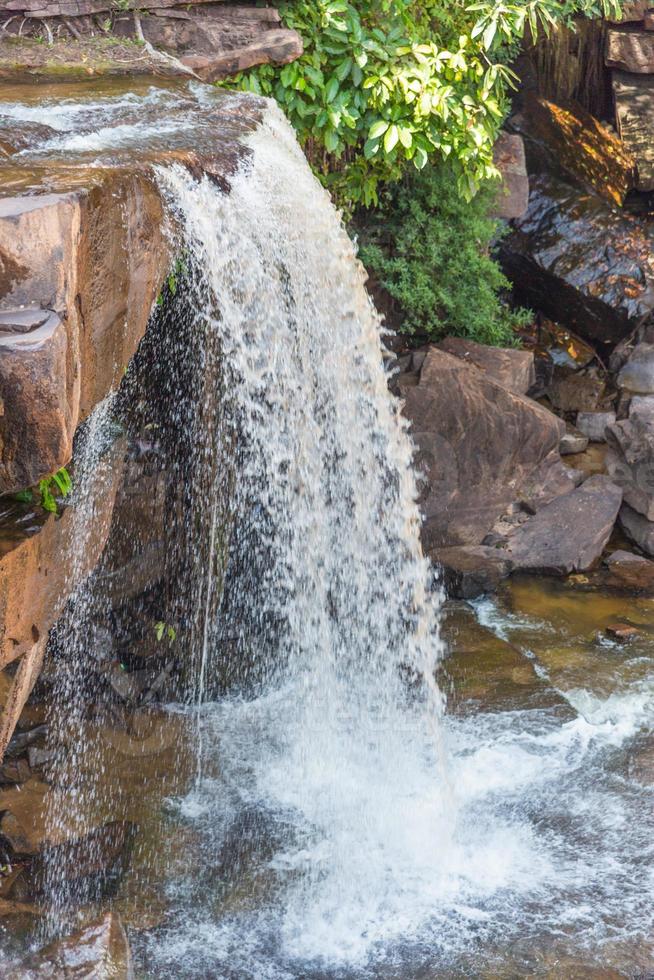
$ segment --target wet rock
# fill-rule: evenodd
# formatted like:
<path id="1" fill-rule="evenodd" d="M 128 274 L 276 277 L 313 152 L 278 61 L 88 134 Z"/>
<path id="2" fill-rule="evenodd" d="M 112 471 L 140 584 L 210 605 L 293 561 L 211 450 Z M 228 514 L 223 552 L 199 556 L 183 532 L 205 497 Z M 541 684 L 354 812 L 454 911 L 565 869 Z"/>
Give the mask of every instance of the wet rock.
<path id="1" fill-rule="evenodd" d="M 72 936 L 54 942 L 19 967 L 8 974 L 7 980 L 104 980 L 133 980 L 134 975 L 131 954 L 125 930 L 117 913 L 109 912 L 100 919 Z"/>
<path id="2" fill-rule="evenodd" d="M 622 501 L 622 490 L 607 478 L 602 476 L 593 476 L 573 491 L 557 498 L 516 529 L 508 540 L 505 551 L 517 570 L 563 575 L 591 568 L 602 554 L 612 531 Z"/>
<path id="3" fill-rule="evenodd" d="M 555 173 L 565 180 L 567 175 L 612 203 L 622 205 L 628 192 L 636 186 L 636 169 L 634 160 L 616 135 L 576 103 L 556 104 L 529 92 L 520 112 L 511 117 L 510 126 L 525 138 L 530 173 Z"/>
<path id="4" fill-rule="evenodd" d="M 607 626 L 605 631 L 608 637 L 619 642 L 624 643 L 629 642 L 639 636 L 641 631 L 637 628 L 628 624 L 620 623 L 615 623 Z"/>
<path id="5" fill-rule="evenodd" d="M 619 386 L 637 394 L 654 394 L 654 344 L 646 343 L 640 343 L 635 346 L 621 370 L 618 377 Z"/>
<path id="6" fill-rule="evenodd" d="M 501 581 L 511 573 L 512 563 L 496 549 L 479 545 L 475 546 L 436 549 L 430 553 L 430 558 L 442 569 L 443 583 L 449 596 L 464 599 L 471 599 L 496 591 Z"/>
<path id="7" fill-rule="evenodd" d="M 654 405 L 641 404 L 631 408 L 629 418 L 618 421 L 609 426 L 606 431 L 609 450 L 607 457 L 607 470 L 613 481 L 624 490 L 624 502 L 649 520 L 654 520 Z"/>
<path id="8" fill-rule="evenodd" d="M 651 136 L 654 131 L 654 75 L 641 75 L 614 71 L 612 80 L 614 100 L 619 134 L 627 150 L 636 161 L 638 176 L 638 188 L 643 191 L 654 190 L 654 144 Z"/>
<path id="9" fill-rule="evenodd" d="M 615 28 L 608 31 L 607 36 L 606 63 L 608 67 L 617 68 L 629 73 L 654 74 L 654 36 L 651 32 L 638 30 L 632 28 L 622 29 Z"/>
<path id="10" fill-rule="evenodd" d="M 643 557 L 623 550 L 619 550 L 609 555 L 605 562 L 610 574 L 609 585 L 622 587 L 640 593 L 650 593 L 654 591 L 654 562 Z"/>
<path id="11" fill-rule="evenodd" d="M 43 840 L 30 868 L 29 878 L 31 894 L 41 895 L 47 880 L 48 869 L 56 867 L 60 876 L 61 893 L 77 904 L 98 900 L 104 896 L 114 894 L 121 877 L 127 868 L 135 831 L 134 825 L 124 820 L 116 820 L 95 828 L 84 834 L 56 844 Z"/>
<path id="12" fill-rule="evenodd" d="M 624 504 L 620 510 L 619 519 L 620 525 L 630 539 L 643 551 L 649 556 L 654 557 L 654 522 L 652 522 L 629 506 Z"/>
<path id="13" fill-rule="evenodd" d="M 596 195 L 580 193 L 578 188 L 549 176 L 538 176 L 532 180 L 529 209 L 524 217 L 514 221 L 514 231 L 501 241 L 499 252 L 506 274 L 519 286 L 521 297 L 534 308 L 541 309 L 555 320 L 569 324 L 574 331 L 596 341 L 617 343 L 634 329 L 639 319 L 654 308 L 654 271 L 651 262 L 653 232 L 646 224 L 612 206 Z"/>
<path id="14" fill-rule="evenodd" d="M 496 202 L 493 209 L 493 215 L 499 218 L 508 219 L 519 217 L 527 210 L 529 197 L 529 179 L 526 166 L 524 144 L 520 135 L 501 132 L 494 148 L 494 162 L 501 175 L 501 185 Z"/>
<path id="15" fill-rule="evenodd" d="M 479 545 L 495 522 L 516 499 L 538 499 L 546 487 L 549 498 L 574 486 L 573 477 L 557 455 L 564 424 L 544 408 L 495 384 L 474 366 L 431 346 L 426 355 L 417 386 L 403 389 L 404 407 L 418 451 L 416 461 L 422 479 L 420 503 L 424 517 L 423 537 L 426 550 L 461 545 Z"/>
<path id="16" fill-rule="evenodd" d="M 583 435 L 587 436 L 589 441 L 597 443 L 606 442 L 606 428 L 616 422 L 616 416 L 615 412 L 579 412 L 577 416 L 576 423 L 577 428 Z"/>
<path id="17" fill-rule="evenodd" d="M 503 348 L 495 348 L 458 337 L 448 337 L 437 344 L 438 348 L 463 360 L 472 364 L 480 370 L 493 382 L 518 395 L 526 395 L 535 382 L 536 378 L 533 353 L 529 351 Z"/>
<path id="18" fill-rule="evenodd" d="M 566 430 L 559 443 L 559 451 L 561 455 L 571 455 L 581 453 L 585 451 L 589 442 L 589 438 L 573 426 L 567 423 Z"/>

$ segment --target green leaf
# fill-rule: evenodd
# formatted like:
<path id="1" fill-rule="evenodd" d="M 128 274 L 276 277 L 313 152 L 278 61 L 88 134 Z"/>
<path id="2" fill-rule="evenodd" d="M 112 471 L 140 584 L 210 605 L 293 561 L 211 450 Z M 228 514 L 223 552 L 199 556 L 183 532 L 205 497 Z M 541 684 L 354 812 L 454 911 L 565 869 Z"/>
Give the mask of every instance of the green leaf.
<path id="1" fill-rule="evenodd" d="M 384 137 L 384 148 L 387 153 L 391 153 L 398 142 L 399 138 L 399 128 L 395 125 L 391 125 L 387 130 Z"/>
<path id="2" fill-rule="evenodd" d="M 384 120 L 377 120 L 370 128 L 368 134 L 369 139 L 372 140 L 376 139 L 386 132 L 390 125 L 388 121 Z"/>

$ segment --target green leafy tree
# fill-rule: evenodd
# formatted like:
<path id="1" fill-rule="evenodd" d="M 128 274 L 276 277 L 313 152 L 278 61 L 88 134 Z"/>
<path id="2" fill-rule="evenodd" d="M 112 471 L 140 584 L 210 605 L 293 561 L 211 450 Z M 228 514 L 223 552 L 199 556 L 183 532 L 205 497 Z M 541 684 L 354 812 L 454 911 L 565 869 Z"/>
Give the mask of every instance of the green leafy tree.
<path id="1" fill-rule="evenodd" d="M 513 331 L 531 315 L 524 311 L 512 309 L 499 298 L 509 284 L 485 244 L 498 234 L 500 224 L 486 216 L 496 194 L 488 184 L 468 203 L 459 195 L 447 164 L 442 163 L 408 175 L 388 192 L 382 207 L 359 214 L 362 260 L 393 299 L 400 330 L 421 340 L 436 340 L 448 334 L 461 335 L 490 345 L 513 345 L 515 336 Z"/>
<path id="2" fill-rule="evenodd" d="M 305 54 L 286 67 L 261 66 L 239 75 L 227 84 L 276 98 L 289 117 L 319 174 L 343 207 L 377 204 L 380 185 L 398 179 L 408 164 L 422 170 L 430 159 L 449 159 L 461 195 L 469 201 L 485 181 L 496 176 L 492 151 L 515 77 L 508 66 L 527 28 L 534 38 L 561 23 L 571 24 L 575 15 L 619 17 L 622 4 L 616 0 L 518 0 L 508 3 L 491 0 L 470 5 L 457 0 L 283 0 L 278 4 L 284 23 L 302 34 Z"/>

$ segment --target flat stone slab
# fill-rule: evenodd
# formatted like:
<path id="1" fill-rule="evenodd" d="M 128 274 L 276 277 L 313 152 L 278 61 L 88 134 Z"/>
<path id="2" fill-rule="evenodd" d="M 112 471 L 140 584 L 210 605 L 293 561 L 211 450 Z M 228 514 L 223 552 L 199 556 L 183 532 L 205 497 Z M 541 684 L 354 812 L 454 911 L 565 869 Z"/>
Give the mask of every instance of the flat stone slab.
<path id="1" fill-rule="evenodd" d="M 618 128 L 620 136 L 625 146 L 636 162 L 638 170 L 638 188 L 645 191 L 654 189 L 654 75 L 641 75 L 615 71 L 613 75 L 613 90 Z"/>
<path id="2" fill-rule="evenodd" d="M 505 551 L 515 566 L 516 571 L 522 570 L 547 574 L 564 575 L 591 568 L 602 554 L 612 531 L 622 500 L 622 490 L 605 476 L 594 476 L 567 495 L 557 498 L 516 529 L 508 540 Z"/>

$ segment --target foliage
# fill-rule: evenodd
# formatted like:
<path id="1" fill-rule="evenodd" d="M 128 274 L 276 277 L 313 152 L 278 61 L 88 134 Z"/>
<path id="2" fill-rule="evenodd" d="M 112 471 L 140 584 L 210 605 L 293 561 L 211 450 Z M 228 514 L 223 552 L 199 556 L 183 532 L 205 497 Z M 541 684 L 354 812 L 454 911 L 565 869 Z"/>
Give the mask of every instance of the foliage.
<path id="1" fill-rule="evenodd" d="M 165 635 L 171 645 L 176 640 L 176 631 L 174 627 L 162 621 L 158 621 L 155 625 L 155 633 L 158 642 L 161 642 Z"/>
<path id="2" fill-rule="evenodd" d="M 438 157 L 451 159 L 460 192 L 468 201 L 486 180 L 496 175 L 491 151 L 507 107 L 507 97 L 516 78 L 507 66 L 528 26 L 534 38 L 559 23 L 570 23 L 575 15 L 618 17 L 622 4 L 616 0 L 486 0 L 469 6 L 466 0 L 314 0 L 282 0 L 278 5 L 284 23 L 302 34 L 305 54 L 286 67 L 260 66 L 239 75 L 225 84 L 276 98 L 292 122 L 316 169 L 343 206 L 377 204 L 379 185 L 399 178 L 409 162 L 419 169 Z"/>
<path id="3" fill-rule="evenodd" d="M 437 339 L 448 334 L 462 335 L 486 344 L 512 345 L 514 328 L 524 322 L 529 314 L 504 307 L 497 294 L 510 285 L 485 246 L 498 232 L 499 223 L 486 216 L 496 194 L 488 185 L 470 202 L 465 202 L 458 193 L 449 164 L 440 164 L 406 176 L 387 196 L 384 207 L 362 215 L 360 257 L 392 297 L 399 308 L 402 332 Z"/>
<path id="4" fill-rule="evenodd" d="M 57 496 L 64 498 L 69 494 L 72 488 L 72 481 L 66 468 L 62 467 L 53 474 L 40 480 L 36 492 L 38 496 L 37 503 L 45 510 L 51 513 L 58 513 Z M 35 499 L 35 491 L 27 489 L 13 495 L 15 500 L 24 503 L 32 503 Z"/>

